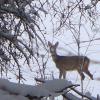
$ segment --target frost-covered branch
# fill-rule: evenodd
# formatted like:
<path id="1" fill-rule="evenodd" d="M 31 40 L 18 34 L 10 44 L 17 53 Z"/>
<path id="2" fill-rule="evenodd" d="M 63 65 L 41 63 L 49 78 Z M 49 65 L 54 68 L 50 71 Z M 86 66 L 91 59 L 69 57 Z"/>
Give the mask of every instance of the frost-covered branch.
<path id="1" fill-rule="evenodd" d="M 23 63 L 28 65 L 24 65 L 30 67 L 32 66 L 33 68 L 33 64 L 37 59 L 36 63 L 38 60 L 36 53 L 40 54 L 37 52 L 40 51 L 36 48 L 34 48 L 39 46 L 37 42 L 38 40 L 40 44 L 41 42 L 41 46 L 43 46 L 43 49 L 46 50 L 46 47 L 43 34 L 41 30 L 44 30 L 44 28 L 41 29 L 40 24 L 40 22 L 42 26 L 42 22 L 41 18 L 40 13 L 47 14 L 45 9 L 44 9 L 42 5 L 40 6 L 38 4 L 40 1 L 28 0 L 23 0 L 25 1 L 19 0 L 1 0 L 0 3 L 0 48 L 4 53 L 5 57 L 4 57 L 1 56 L 0 58 L 5 62 L 5 59 L 6 61 L 5 65 L 8 65 L 8 63 L 10 64 L 9 66 L 13 68 L 13 66 L 15 66 L 19 68 L 19 64 L 21 68 L 22 66 L 22 61 Z M 9 60 L 3 58 L 7 58 L 9 58 Z M 30 66 L 30 61 L 32 65 Z M 42 2 L 40 3 L 42 4 Z"/>
<path id="2" fill-rule="evenodd" d="M 76 85 L 74 85 L 70 82 L 66 80 L 57 79 L 53 80 L 45 80 L 45 83 L 40 84 L 42 85 L 31 86 L 33 85 L 18 84 L 10 82 L 9 81 L 4 79 L 0 79 L 0 94 L 1 96 L 1 91 L 4 91 L 9 93 L 10 96 L 10 94 L 13 95 L 20 95 L 25 97 L 29 99 L 35 99 L 48 98 L 52 96 L 56 97 L 57 96 L 62 95 L 63 97 L 68 99 L 69 100 L 82 100 L 82 99 L 76 96 L 72 93 L 67 92 L 66 94 L 65 91 L 67 91 L 71 88 L 75 89 L 72 87 Z M 83 96 L 89 100 L 96 100 L 95 98 L 86 96 L 86 95 Z M 81 97 L 83 94 L 80 93 Z M 55 91 L 60 91 L 56 93 Z"/>

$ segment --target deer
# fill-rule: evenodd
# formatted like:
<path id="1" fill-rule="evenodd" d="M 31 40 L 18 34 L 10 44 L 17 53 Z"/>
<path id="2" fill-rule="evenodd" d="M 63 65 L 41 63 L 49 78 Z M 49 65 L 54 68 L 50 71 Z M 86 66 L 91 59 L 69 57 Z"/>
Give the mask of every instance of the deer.
<path id="1" fill-rule="evenodd" d="M 77 70 L 79 74 L 80 75 L 82 80 L 84 80 L 85 76 L 84 75 L 85 72 L 90 78 L 91 79 L 93 80 L 93 76 L 88 69 L 89 67 L 90 59 L 86 56 L 76 56 L 78 55 L 72 56 L 61 56 L 57 54 L 57 49 L 59 42 L 57 42 L 53 45 L 52 43 L 48 41 L 48 44 L 52 58 L 55 64 L 59 71 L 59 79 L 61 79 L 63 77 L 64 80 L 66 77 L 66 71 L 68 71 Z"/>

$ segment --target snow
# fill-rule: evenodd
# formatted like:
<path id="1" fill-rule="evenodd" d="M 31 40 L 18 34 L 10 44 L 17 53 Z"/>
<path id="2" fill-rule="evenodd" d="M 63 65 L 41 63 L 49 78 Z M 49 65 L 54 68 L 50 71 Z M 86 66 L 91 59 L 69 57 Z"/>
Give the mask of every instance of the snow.
<path id="1" fill-rule="evenodd" d="M 31 97 L 31 99 L 36 98 L 33 100 L 40 100 L 41 97 L 42 99 L 43 100 L 47 100 L 46 97 L 50 97 L 50 100 L 54 100 L 53 97 L 59 96 L 65 94 L 67 91 L 68 93 L 65 95 L 69 98 L 74 98 L 74 100 L 81 100 L 79 95 L 81 92 L 80 93 L 78 87 L 81 87 L 77 84 L 74 84 L 70 81 L 62 79 L 47 80 L 39 79 L 37 81 L 41 80 L 40 81 L 40 83 L 39 84 L 34 86 L 32 85 L 23 84 L 15 83 L 11 82 L 6 79 L 1 79 L 0 77 L 0 100 L 30 100 Z M 77 94 L 77 92 L 71 91 L 72 92 L 68 92 L 71 86 L 72 88 L 73 86 L 75 87 L 76 85 L 77 89 L 76 91 L 78 91 L 79 94 Z M 96 100 L 96 98 L 91 96 L 90 92 L 86 92 L 85 94 L 87 94 L 85 95 L 91 98 L 93 98 L 93 100 Z M 60 100 L 60 96 L 59 99 Z"/>
<path id="2" fill-rule="evenodd" d="M 38 98 L 43 97 L 56 96 L 61 94 L 58 93 L 54 93 L 61 90 L 65 88 L 66 87 L 68 87 L 72 85 L 73 84 L 69 81 L 62 79 L 58 79 L 45 81 L 45 83 L 38 85 L 35 86 L 23 84 L 19 84 L 11 82 L 7 81 L 9 80 L 4 79 L 0 79 L 0 100 L 28 100 L 28 98 L 25 98 L 29 96 L 30 97 L 36 97 Z"/>
<path id="3" fill-rule="evenodd" d="M 58 94 L 54 94 L 55 91 L 58 91 L 62 89 L 66 86 L 72 83 L 70 81 L 62 80 L 63 81 L 59 80 L 46 81 L 46 83 L 40 85 L 32 86 L 23 84 L 22 86 L 22 84 L 18 84 L 7 81 L 9 80 L 0 79 L 0 98 L 2 98 L 2 100 L 19 100 L 17 99 L 22 100 L 26 100 L 28 99 L 24 97 L 28 95 L 32 96 L 36 96 L 39 97 L 43 96 L 48 97 L 50 95 L 60 95 Z M 64 45 L 64 43 L 68 44 L 72 43 L 73 39 L 72 38 L 72 33 L 71 35 L 69 31 L 65 32 L 63 33 L 65 34 L 58 36 L 60 37 L 54 38 L 54 42 L 59 41 L 60 43 L 58 50 L 57 50 L 60 55 L 67 55 L 66 52 L 69 51 L 70 51 L 69 54 L 73 55 L 73 53 L 75 53 L 76 54 L 75 50 L 76 52 L 77 50 L 77 46 L 73 44 L 68 47 L 69 46 Z M 100 86 L 100 81 L 92 80 L 87 79 L 87 81 L 85 78 L 84 84 L 84 88 L 88 90 L 90 90 L 91 93 L 96 96 L 99 92 L 100 94 L 100 89 L 99 84 Z M 97 52 L 95 55 L 89 51 L 90 50 L 100 51 L 100 46 L 91 46 L 93 47 L 89 47 L 87 54 L 89 53 L 92 55 L 88 55 L 90 59 L 91 58 L 96 59 L 100 59 L 99 55 Z M 55 76 L 54 77 L 59 76 L 56 74 L 60 74 L 58 73 L 57 72 L 57 68 L 54 66 L 56 65 L 50 64 L 54 61 L 52 61 L 46 65 L 50 67 L 50 70 L 47 71 L 53 71 Z M 66 78 L 68 79 L 75 82 L 77 79 L 77 73 L 73 74 L 72 72 L 68 72 L 71 74 Z M 50 33 L 54 33 L 50 30 L 52 30 L 52 24 L 50 23 L 48 24 L 49 21 L 46 20 L 46 24 L 44 25 L 48 26 L 47 28 L 47 32 Z M 98 65 L 98 69 L 95 67 L 97 66 L 92 67 L 93 65 L 91 67 L 92 74 L 93 73 L 96 72 L 93 70 L 96 70 L 97 71 L 96 73 L 96 75 L 98 71 L 98 73 L 98 77 L 100 76 L 99 69 L 100 71 L 100 67 Z M 80 39 L 85 40 L 89 39 L 86 37 L 88 37 L 86 33 L 85 34 L 83 30 L 82 30 L 84 34 L 82 34 L 82 38 Z M 87 49 L 87 47 L 85 48 L 81 48 L 81 53 L 84 55 Z M 53 40 L 53 36 L 48 35 L 46 40 L 51 40 L 51 41 Z M 12 99 L 11 99 L 11 95 L 10 97 L 9 93 L 14 94 L 18 94 L 18 96 L 14 95 L 12 95 Z M 80 84 L 80 79 L 76 82 L 79 84 Z M 30 80 L 30 85 L 33 80 L 30 79 Z M 47 17 L 49 18 L 47 19 L 51 21 L 50 17 Z M 82 46 L 84 46 L 87 44 L 82 44 Z M 99 41 L 97 42 L 96 43 L 100 44 Z M 64 52 L 62 51 L 64 48 L 65 50 Z M 42 9 L 40 10 L 44 11 L 44 9 Z M 30 75 L 30 72 L 27 74 Z M 36 76 L 34 75 L 32 74 L 32 76 Z M 42 49 L 41 52 L 43 52 Z M 95 74 L 94 78 L 96 76 Z M 66 34 L 67 32 L 67 36 Z M 99 33 L 98 35 L 100 35 Z M 60 49 L 62 48 L 62 50 Z M 74 52 L 72 53 L 70 52 Z M 30 78 L 30 76 L 28 77 Z"/>
<path id="4" fill-rule="evenodd" d="M 65 88 L 66 87 L 68 87 L 72 85 L 71 81 L 69 81 L 62 79 L 56 79 L 54 80 L 50 80 L 46 81 L 46 83 L 42 85 L 43 87 L 52 92 L 59 91 Z"/>
<path id="5" fill-rule="evenodd" d="M 38 96 L 36 97 L 47 96 L 48 97 L 50 93 L 48 90 L 44 89 L 40 86 L 34 86 L 22 84 L 13 83 L 8 81 L 9 80 L 1 79 L 0 80 L 0 89 L 6 90 L 7 91 L 12 94 L 18 94 L 24 96 L 28 96 L 26 95 L 33 96 Z"/>
<path id="6" fill-rule="evenodd" d="M 29 100 L 29 99 L 23 96 L 19 95 L 15 95 L 5 94 L 0 94 L 0 100 Z M 1 90 L 0 92 L 1 93 Z"/>

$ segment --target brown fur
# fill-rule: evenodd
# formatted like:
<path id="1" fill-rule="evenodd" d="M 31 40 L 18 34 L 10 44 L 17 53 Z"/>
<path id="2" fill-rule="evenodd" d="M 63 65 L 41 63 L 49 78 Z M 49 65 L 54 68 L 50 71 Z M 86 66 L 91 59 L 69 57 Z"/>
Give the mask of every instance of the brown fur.
<path id="1" fill-rule="evenodd" d="M 84 72 L 92 79 L 93 79 L 93 75 L 89 72 L 88 67 L 89 67 L 90 59 L 88 57 L 84 56 L 61 56 L 56 53 L 57 45 L 58 47 L 58 42 L 54 44 L 56 45 L 54 45 L 49 42 L 48 43 L 50 50 L 52 58 L 56 65 L 56 66 L 59 70 L 60 73 L 59 76 L 60 79 L 63 75 L 64 80 L 66 76 L 66 71 L 75 70 L 77 70 L 81 76 L 82 79 L 86 78 L 85 77 L 83 73 Z M 82 66 L 82 70 L 81 72 L 81 68 Z"/>

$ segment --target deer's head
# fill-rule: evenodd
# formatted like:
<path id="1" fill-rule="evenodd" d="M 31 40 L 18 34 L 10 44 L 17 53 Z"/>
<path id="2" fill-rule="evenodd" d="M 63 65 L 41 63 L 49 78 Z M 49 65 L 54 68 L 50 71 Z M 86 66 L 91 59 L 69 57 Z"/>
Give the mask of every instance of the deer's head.
<path id="1" fill-rule="evenodd" d="M 51 54 L 54 55 L 56 54 L 56 50 L 58 46 L 59 42 L 57 42 L 53 45 L 52 43 L 48 41 L 48 43 L 50 50 Z"/>

